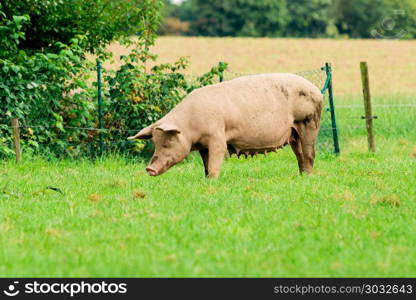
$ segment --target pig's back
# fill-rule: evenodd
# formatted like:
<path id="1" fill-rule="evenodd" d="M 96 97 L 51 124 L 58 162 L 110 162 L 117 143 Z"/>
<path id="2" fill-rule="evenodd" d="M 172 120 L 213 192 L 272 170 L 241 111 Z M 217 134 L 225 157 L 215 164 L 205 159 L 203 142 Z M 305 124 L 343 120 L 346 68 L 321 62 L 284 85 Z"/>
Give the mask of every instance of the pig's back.
<path id="1" fill-rule="evenodd" d="M 224 117 L 227 141 L 238 150 L 251 149 L 268 149 L 286 144 L 290 137 L 295 119 L 300 119 L 315 112 L 321 97 L 319 89 L 304 78 L 293 74 L 278 73 L 276 74 L 265 74 L 246 76 L 235 79 L 201 89 L 201 93 L 206 88 L 208 101 L 213 101 L 215 106 L 219 106 L 218 112 Z"/>
<path id="2" fill-rule="evenodd" d="M 222 109 L 226 109 L 227 114 L 230 104 L 246 117 L 250 117 L 256 119 L 272 112 L 276 113 L 280 113 L 289 109 L 293 110 L 297 108 L 297 104 L 302 103 L 312 102 L 312 104 L 322 101 L 319 89 L 309 81 L 295 74 L 283 73 L 273 73 L 244 76 L 231 80 L 197 89 L 190 94 L 183 102 L 194 101 L 205 107 L 214 106 L 218 106 Z"/>

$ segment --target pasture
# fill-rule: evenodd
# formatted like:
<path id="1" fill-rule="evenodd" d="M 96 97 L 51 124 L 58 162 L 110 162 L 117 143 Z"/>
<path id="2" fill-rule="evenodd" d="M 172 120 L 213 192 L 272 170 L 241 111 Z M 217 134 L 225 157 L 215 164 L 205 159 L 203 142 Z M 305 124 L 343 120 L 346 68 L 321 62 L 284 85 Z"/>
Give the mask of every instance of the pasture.
<path id="1" fill-rule="evenodd" d="M 203 178 L 203 167 L 198 157 L 192 157 L 162 176 L 154 178 L 147 176 L 142 163 L 137 164 L 118 158 L 107 158 L 102 161 L 62 161 L 50 162 L 37 158 L 17 165 L 13 162 L 3 162 L 0 174 L 3 183 L 0 204 L 2 215 L 0 221 L 0 273 L 7 276 L 92 276 L 113 277 L 136 276 L 261 276 L 416 276 L 415 254 L 416 233 L 415 218 L 416 204 L 415 145 L 406 140 L 393 144 L 388 139 L 378 140 L 381 151 L 375 154 L 367 153 L 364 137 L 351 140 L 348 148 L 340 158 L 326 156 L 317 158 L 315 174 L 308 176 L 298 176 L 295 157 L 288 148 L 267 156 L 244 160 L 233 157 L 224 163 L 221 179 L 208 181 Z M 58 187 L 64 194 L 44 188 L 48 186 Z"/>
<path id="2" fill-rule="evenodd" d="M 186 56 L 190 58 L 191 62 L 188 73 L 196 75 L 207 71 L 219 61 L 229 62 L 229 69 L 234 72 L 245 73 L 294 72 L 317 69 L 327 62 L 332 62 L 334 73 L 334 87 L 336 95 L 340 96 L 361 95 L 361 85 L 359 67 L 359 61 L 368 61 L 373 94 L 382 95 L 413 94 L 415 89 L 414 78 L 416 71 L 416 63 L 414 59 L 414 53 L 416 53 L 416 41 L 380 40 L 343 40 L 321 39 L 231 38 L 179 37 L 169 37 L 162 36 L 157 39 L 156 44 L 151 50 L 159 56 L 159 62 L 171 62 L 180 56 Z M 119 64 L 118 55 L 129 53 L 126 49 L 117 44 L 108 47 L 114 54 L 115 61 L 114 66 Z"/>
<path id="3" fill-rule="evenodd" d="M 416 146 L 414 81 L 416 66 L 410 55 L 416 51 L 416 41 L 273 39 L 160 37 L 154 49 L 160 56 L 160 61 L 172 61 L 176 56 L 187 55 L 191 57 L 190 74 L 203 72 L 219 60 L 230 62 L 230 70 L 243 73 L 292 72 L 318 68 L 325 60 L 333 63 L 336 110 L 341 138 L 341 155 L 318 154 L 313 175 L 299 177 L 295 157 L 288 146 L 276 153 L 247 159 L 228 158 L 223 165 L 221 177 L 217 180 L 204 180 L 202 163 L 197 155 L 193 155 L 160 177 L 148 177 L 144 170 L 145 162 L 113 156 L 94 161 L 84 160 L 51 160 L 40 157 L 25 157 L 21 165 L 11 161 L 0 161 L 0 273 L 4 276 L 75 276 L 121 277 L 136 276 L 172 276 L 176 277 L 213 276 L 276 276 L 281 277 L 314 276 L 350 277 L 377 276 L 410 277 L 416 275 L 415 251 L 416 233 Z M 377 153 L 368 153 L 364 126 L 358 63 L 363 60 L 369 61 L 374 106 Z M 125 53 L 118 45 L 112 45 L 115 55 Z"/>

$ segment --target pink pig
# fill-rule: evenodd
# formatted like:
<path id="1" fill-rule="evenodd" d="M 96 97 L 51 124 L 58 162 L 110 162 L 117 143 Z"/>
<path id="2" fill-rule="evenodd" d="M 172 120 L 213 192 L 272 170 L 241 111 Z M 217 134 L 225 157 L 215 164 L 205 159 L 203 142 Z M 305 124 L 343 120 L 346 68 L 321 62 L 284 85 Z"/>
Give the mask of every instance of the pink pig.
<path id="1" fill-rule="evenodd" d="M 150 176 L 156 176 L 164 173 L 171 167 L 186 158 L 190 151 L 199 150 L 205 169 L 205 175 L 212 178 L 219 177 L 221 165 L 227 152 L 234 154 L 247 156 L 259 153 L 265 154 L 290 144 L 297 158 L 300 172 L 308 172 L 312 171 L 315 155 L 315 143 L 320 125 L 320 118 L 322 107 L 322 95 L 319 89 L 309 81 L 295 74 L 277 73 L 245 76 L 232 80 L 204 87 L 193 91 L 165 116 L 128 139 L 152 139 L 155 145 L 155 152 L 146 170 Z"/>

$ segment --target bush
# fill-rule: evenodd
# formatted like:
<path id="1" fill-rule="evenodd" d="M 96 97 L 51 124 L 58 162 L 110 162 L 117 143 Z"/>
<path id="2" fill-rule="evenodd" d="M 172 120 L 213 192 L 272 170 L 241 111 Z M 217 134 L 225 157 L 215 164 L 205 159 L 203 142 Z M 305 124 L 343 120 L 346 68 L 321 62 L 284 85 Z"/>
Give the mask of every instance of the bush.
<path id="1" fill-rule="evenodd" d="M 96 53 L 101 57 L 111 56 L 105 50 L 105 46 L 117 38 L 127 43 L 129 39 L 122 39 L 138 31 L 142 32 L 149 45 L 153 42 L 159 21 L 161 2 L 150 0 L 99 0 L 95 1 L 71 0 L 3 0 L 0 5 L 0 157 L 9 156 L 13 154 L 10 148 L 11 140 L 10 118 L 18 118 L 23 126 L 21 130 L 23 148 L 24 152 L 44 152 L 56 155 L 78 155 L 86 152 L 87 148 L 95 148 L 96 131 L 86 131 L 76 127 L 96 127 L 96 119 L 95 90 L 87 84 L 92 73 L 93 64 L 86 59 L 86 52 Z"/>
<path id="2" fill-rule="evenodd" d="M 44 153 L 55 156 L 77 156 L 97 153 L 97 130 L 90 130 L 98 127 L 96 92 L 96 86 L 89 84 L 94 73 L 95 65 L 86 59 L 86 51 L 94 45 L 101 60 L 105 60 L 112 56 L 102 47 L 111 40 L 109 36 L 92 38 L 91 32 L 73 35 L 67 41 L 68 35 L 60 32 L 61 36 L 48 38 L 46 32 L 38 35 L 38 41 L 44 42 L 48 39 L 48 45 L 37 50 L 36 44 L 31 48 L 24 44 L 31 26 L 38 26 L 37 21 L 30 19 L 36 17 L 38 10 L 30 11 L 30 15 L 12 16 L 5 14 L 2 9 L 10 11 L 10 7 L 0 5 L 0 82 L 0 157 L 13 156 L 10 118 L 18 118 L 23 126 L 21 132 L 23 151 L 27 153 Z M 215 76 L 220 74 L 227 66 L 223 63 L 201 77 L 193 84 L 186 81 L 183 73 L 188 63 L 183 57 L 173 64 L 156 65 L 147 73 L 145 66 L 145 62 L 156 59 L 149 51 L 149 47 L 154 41 L 158 20 L 152 9 L 157 8 L 157 1 L 144 1 L 151 9 L 141 10 L 142 16 L 147 16 L 141 24 L 146 24 L 137 39 L 136 46 L 131 53 L 123 58 L 124 63 L 119 70 L 105 73 L 104 87 L 107 87 L 104 101 L 105 121 L 107 131 L 105 136 L 109 151 L 126 151 L 130 153 L 146 153 L 141 144 L 125 143 L 126 130 L 138 129 L 147 125 L 164 115 L 189 92 L 196 87 L 212 83 Z M 40 11 L 48 11 L 52 8 L 40 1 L 25 1 L 33 3 Z M 44 20 L 54 21 L 67 19 L 57 12 L 55 16 L 44 16 Z M 114 26 L 113 37 L 120 35 Z M 51 1 L 60 5 L 68 1 Z M 128 44 L 132 43 L 130 38 L 123 41 Z M 8 5 L 14 1 L 5 1 Z M 82 4 L 82 0 L 73 2 Z"/>
<path id="3" fill-rule="evenodd" d="M 72 38 L 69 46 L 62 43 L 56 42 L 57 53 L 43 52 L 36 52 L 29 54 L 25 51 L 18 49 L 18 45 L 25 35 L 21 30 L 24 25 L 30 21 L 28 16 L 16 16 L 11 20 L 4 22 L 0 28 L 0 40 L 7 46 L 0 50 L 0 98 L 1 102 L 0 111 L 0 156 L 7 156 L 12 154 L 9 145 L 11 141 L 10 119 L 14 117 L 19 119 L 28 128 L 22 128 L 23 148 L 33 151 L 39 150 L 42 145 L 48 145 L 49 150 L 58 153 L 65 153 L 66 149 L 63 141 L 73 138 L 75 143 L 83 137 L 65 130 L 63 124 L 70 125 L 90 126 L 91 118 L 89 114 L 91 110 L 90 104 L 86 99 L 90 98 L 91 90 L 87 88 L 85 82 L 88 76 L 88 62 L 81 59 L 84 54 L 80 45 L 84 37 Z M 69 92 L 76 87 L 84 88 L 82 92 L 73 97 L 69 97 Z"/>

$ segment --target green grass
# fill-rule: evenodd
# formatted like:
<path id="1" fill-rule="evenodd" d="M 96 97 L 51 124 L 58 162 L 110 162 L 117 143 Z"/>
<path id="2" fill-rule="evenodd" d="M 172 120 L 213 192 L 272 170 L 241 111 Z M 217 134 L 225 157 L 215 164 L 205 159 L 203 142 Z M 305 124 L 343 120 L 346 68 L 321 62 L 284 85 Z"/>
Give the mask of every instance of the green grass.
<path id="1" fill-rule="evenodd" d="M 317 159 L 315 175 L 298 176 L 294 156 L 288 148 L 267 156 L 244 160 L 228 159 L 224 164 L 221 178 L 217 180 L 204 180 L 202 165 L 196 156 L 175 167 L 163 176 L 152 178 L 144 174 L 144 164 L 128 162 L 119 158 L 110 158 L 95 162 L 83 161 L 66 161 L 50 162 L 40 159 L 25 160 L 20 166 L 11 161 L 1 161 L 0 228 L 0 276 L 251 276 L 416 276 L 416 201 L 415 144 L 408 140 L 395 141 L 378 139 L 379 154 L 368 154 L 365 138 L 354 138 L 344 145 L 344 153 L 338 158 L 323 155 Z M 51 190 L 45 190 L 46 186 L 60 187 L 64 195 Z"/>
<path id="2" fill-rule="evenodd" d="M 309 176 L 299 176 L 295 158 L 289 147 L 269 156 L 237 160 L 234 156 L 224 163 L 220 180 L 203 179 L 203 168 L 199 158 L 194 155 L 162 176 L 154 178 L 145 175 L 145 164 L 117 157 L 109 157 L 95 162 L 86 160 L 50 160 L 26 157 L 18 166 L 11 160 L 0 160 L 0 276 L 93 276 L 112 277 L 135 276 L 328 276 L 416 276 L 416 162 L 415 107 L 403 108 L 374 107 L 374 113 L 380 117 L 375 121 L 377 154 L 367 152 L 362 108 L 338 108 L 337 112 L 342 154 L 338 157 L 322 153 L 317 157 L 315 172 Z M 412 97 L 374 97 L 374 104 L 414 103 Z M 336 98 L 338 105 L 361 104 L 361 99 Z M 64 194 L 49 190 L 47 186 L 59 187 Z"/>
<path id="3" fill-rule="evenodd" d="M 394 96 L 374 96 L 372 101 L 373 105 L 373 115 L 378 117 L 373 120 L 375 137 L 382 137 L 393 140 L 404 138 L 416 141 L 416 132 L 415 128 L 416 112 L 416 103 L 413 96 L 403 95 L 398 95 Z M 366 136 L 365 120 L 360 117 L 365 116 L 362 97 L 347 97 L 335 97 L 335 105 L 337 124 L 338 129 L 341 140 L 341 150 L 344 143 L 348 144 L 349 139 Z M 324 151 L 332 150 L 332 137 L 330 113 L 324 110 L 322 117 L 320 135 L 320 142 L 317 148 Z M 328 107 L 328 99 L 325 97 L 325 107 Z"/>
<path id="4" fill-rule="evenodd" d="M 415 119 L 416 121 L 416 102 L 414 96 L 406 95 L 397 95 L 393 96 L 372 96 L 373 111 L 373 115 L 379 117 L 373 121 L 376 136 L 383 136 L 387 138 L 407 137 L 416 140 Z M 348 139 L 352 136 L 361 136 L 366 134 L 365 121 L 360 117 L 364 115 L 363 101 L 361 97 L 344 97 L 335 98 L 336 113 L 343 137 Z"/>

